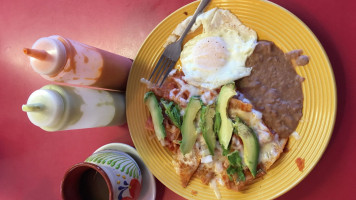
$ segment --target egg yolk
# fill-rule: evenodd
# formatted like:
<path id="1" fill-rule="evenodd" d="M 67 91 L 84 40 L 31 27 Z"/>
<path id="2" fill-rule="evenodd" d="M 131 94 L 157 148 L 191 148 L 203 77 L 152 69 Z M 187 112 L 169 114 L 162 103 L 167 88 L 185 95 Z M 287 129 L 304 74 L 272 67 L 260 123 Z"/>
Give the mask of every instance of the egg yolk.
<path id="1" fill-rule="evenodd" d="M 216 68 L 220 68 L 224 66 L 228 60 L 229 54 L 225 41 L 220 37 L 207 37 L 203 38 L 197 42 L 193 49 L 193 54 L 194 62 L 201 68 L 210 70 Z"/>

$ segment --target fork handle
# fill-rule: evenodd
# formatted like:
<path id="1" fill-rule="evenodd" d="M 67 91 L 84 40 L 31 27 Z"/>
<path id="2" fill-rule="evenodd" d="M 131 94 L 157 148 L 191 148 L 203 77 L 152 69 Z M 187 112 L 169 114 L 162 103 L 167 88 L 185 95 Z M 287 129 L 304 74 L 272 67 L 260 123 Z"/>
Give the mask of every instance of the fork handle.
<path id="1" fill-rule="evenodd" d="M 183 33 L 180 37 L 178 41 L 179 41 L 181 44 L 183 40 L 187 34 L 188 33 L 195 22 L 198 15 L 199 14 L 203 11 L 205 7 L 209 4 L 210 0 L 201 0 L 201 1 L 196 10 L 190 22 Z"/>

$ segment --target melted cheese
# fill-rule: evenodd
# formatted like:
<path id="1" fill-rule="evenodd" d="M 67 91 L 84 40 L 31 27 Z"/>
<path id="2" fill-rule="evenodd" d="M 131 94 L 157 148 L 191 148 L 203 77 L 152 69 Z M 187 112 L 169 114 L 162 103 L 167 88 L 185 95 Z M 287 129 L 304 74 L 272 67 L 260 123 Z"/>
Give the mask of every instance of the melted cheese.
<path id="1" fill-rule="evenodd" d="M 301 139 L 301 136 L 297 133 L 299 132 L 294 131 L 291 135 L 293 138 L 297 140 Z"/>
<path id="2" fill-rule="evenodd" d="M 179 89 L 177 88 L 170 91 L 169 98 L 178 102 L 183 106 L 187 105 L 187 102 L 188 104 L 190 98 L 194 96 L 200 96 L 202 101 L 205 105 L 210 105 L 214 103 L 217 95 L 216 91 L 211 91 L 204 89 L 185 83 L 182 79 L 178 78 L 174 78 L 175 82 L 179 84 Z M 188 91 L 189 96 L 185 98 L 184 94 L 187 94 Z"/>
<path id="3" fill-rule="evenodd" d="M 177 173 L 180 174 L 179 162 L 189 166 L 194 166 L 197 161 L 197 159 L 195 155 L 192 150 L 191 152 L 184 155 L 179 151 L 178 152 L 176 155 L 176 160 L 174 160 L 172 161 L 174 166 Z"/>
<path id="4" fill-rule="evenodd" d="M 207 155 L 209 156 L 202 157 L 201 162 L 202 163 L 206 164 L 207 163 L 211 163 L 213 160 L 211 155 Z"/>
<path id="5" fill-rule="evenodd" d="M 256 135 L 259 141 L 260 146 L 259 163 L 261 163 L 265 166 L 269 166 L 274 163 L 279 156 L 282 151 L 283 151 L 284 141 L 280 139 L 277 134 L 274 137 L 273 135 L 264 123 L 262 119 L 262 113 L 253 109 L 249 112 L 244 111 L 238 108 L 229 110 L 229 113 L 232 118 L 234 118 L 237 116 L 241 118 L 246 124 L 252 128 Z M 240 151 L 240 155 L 243 159 L 243 150 L 242 146 L 239 141 L 233 138 L 232 143 L 238 148 L 236 149 Z M 250 102 L 245 98 L 243 98 L 242 102 Z"/>
<path id="6" fill-rule="evenodd" d="M 193 151 L 185 155 L 178 151 L 173 162 L 175 169 L 178 174 L 182 173 L 179 168 L 179 164 L 184 164 L 188 166 L 195 166 L 199 163 L 216 174 L 215 176 L 210 182 L 210 186 L 213 188 L 217 198 L 222 198 L 216 184 L 225 185 L 222 174 L 225 174 L 227 158 L 222 155 L 222 149 L 218 141 L 216 141 L 216 146 L 214 156 L 211 155 L 199 128 L 199 116 L 195 121 L 195 125 L 197 129 L 198 137 Z M 238 108 L 234 109 L 229 109 L 229 116 L 233 119 L 237 116 L 241 118 L 247 125 L 253 129 L 259 141 L 260 146 L 259 163 L 261 163 L 268 169 L 278 158 L 283 149 L 286 139 L 282 139 L 278 138 L 278 135 L 273 135 L 263 122 L 262 117 L 262 113 L 253 109 L 249 113 Z M 199 96 L 204 104 L 209 105 L 215 103 L 218 93 L 214 91 L 205 90 L 201 88 L 194 86 L 188 84 L 180 78 L 174 78 L 174 80 L 180 87 L 170 91 L 169 96 L 170 100 L 178 102 L 181 107 L 181 115 L 183 116 L 185 112 L 185 107 L 192 96 Z M 242 164 L 245 165 L 243 157 L 244 157 L 244 150 L 243 145 L 237 136 L 232 136 L 231 145 L 232 150 L 238 150 L 242 159 Z M 248 99 L 244 98 L 242 94 L 239 95 L 244 103 L 251 103 Z M 149 87 L 151 86 L 147 80 L 141 79 L 141 81 Z M 161 143 L 163 147 L 167 145 L 163 139 Z M 176 69 L 170 73 L 170 76 L 175 75 Z M 293 135 L 297 138 L 298 134 L 296 133 Z M 185 95 L 189 94 L 188 97 Z"/>
<path id="7" fill-rule="evenodd" d="M 277 148 L 277 143 L 273 142 L 270 142 L 263 145 L 260 150 L 260 159 L 259 157 L 260 162 L 264 163 L 269 161 L 278 155 Z"/>
<path id="8" fill-rule="evenodd" d="M 252 108 L 252 112 L 247 112 L 238 108 L 229 111 L 231 116 L 234 118 L 237 116 L 239 117 L 252 128 L 257 135 L 260 145 L 262 145 L 269 142 L 273 139 L 272 134 L 268 128 L 264 125 L 262 118 L 262 113 L 253 109 Z"/>

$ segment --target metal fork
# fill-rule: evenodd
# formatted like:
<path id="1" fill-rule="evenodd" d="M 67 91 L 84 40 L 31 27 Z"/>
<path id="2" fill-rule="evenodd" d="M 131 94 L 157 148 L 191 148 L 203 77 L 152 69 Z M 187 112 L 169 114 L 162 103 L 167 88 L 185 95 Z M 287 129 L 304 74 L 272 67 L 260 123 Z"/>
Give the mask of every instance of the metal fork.
<path id="1" fill-rule="evenodd" d="M 160 79 L 161 81 L 159 86 L 160 88 L 168 75 L 175 65 L 180 56 L 182 45 L 183 40 L 187 34 L 190 30 L 192 26 L 195 22 L 198 15 L 199 14 L 203 11 L 205 7 L 209 4 L 210 0 L 201 0 L 201 1 L 192 18 L 186 29 L 177 41 L 170 44 L 166 47 L 155 67 L 153 71 L 148 80 L 153 83 L 158 84 Z M 154 75 L 154 77 L 151 81 L 151 79 Z M 163 76 L 164 74 L 163 79 L 162 78 L 162 74 Z"/>

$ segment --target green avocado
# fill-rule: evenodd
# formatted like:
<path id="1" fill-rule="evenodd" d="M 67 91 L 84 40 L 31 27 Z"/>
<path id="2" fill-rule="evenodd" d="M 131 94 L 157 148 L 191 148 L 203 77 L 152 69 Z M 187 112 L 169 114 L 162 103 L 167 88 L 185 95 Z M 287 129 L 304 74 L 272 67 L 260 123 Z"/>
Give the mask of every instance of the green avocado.
<path id="1" fill-rule="evenodd" d="M 238 136 L 242 139 L 244 151 L 244 161 L 254 178 L 256 176 L 257 170 L 257 166 L 259 158 L 259 154 L 260 148 L 258 140 L 256 135 L 253 130 L 249 127 L 238 117 L 236 117 L 235 121 L 235 129 L 237 132 Z"/>
<path id="2" fill-rule="evenodd" d="M 202 134 L 206 144 L 207 144 L 209 151 L 211 155 L 214 155 L 214 151 L 216 144 L 216 139 L 215 134 L 213 129 L 214 123 L 213 119 L 214 119 L 215 114 L 215 110 L 209 106 L 202 106 L 200 117 L 200 123 L 199 125 L 202 132 Z"/>
<path id="3" fill-rule="evenodd" d="M 232 136 L 233 130 L 233 124 L 232 120 L 228 117 L 227 111 L 229 99 L 236 94 L 235 88 L 235 84 L 234 83 L 230 83 L 225 85 L 221 88 L 219 95 L 217 99 L 216 108 L 216 114 L 214 128 L 218 135 L 220 144 L 222 145 L 223 149 L 227 149 L 229 145 Z"/>
<path id="4" fill-rule="evenodd" d="M 149 91 L 151 92 L 147 92 L 144 96 L 144 101 L 149 110 L 151 114 L 154 127 L 155 133 L 158 139 L 161 140 L 165 138 L 166 134 L 165 129 L 163 123 L 163 117 L 162 110 L 158 102 L 158 101 L 153 92 Z"/>
<path id="5" fill-rule="evenodd" d="M 189 153 L 192 149 L 194 145 L 197 138 L 197 131 L 195 125 L 195 121 L 197 114 L 201 108 L 201 104 L 202 104 L 200 99 L 196 97 L 195 97 L 190 98 L 190 99 L 184 114 L 183 118 L 183 122 L 181 128 L 182 139 L 180 147 L 180 149 L 183 155 Z"/>

